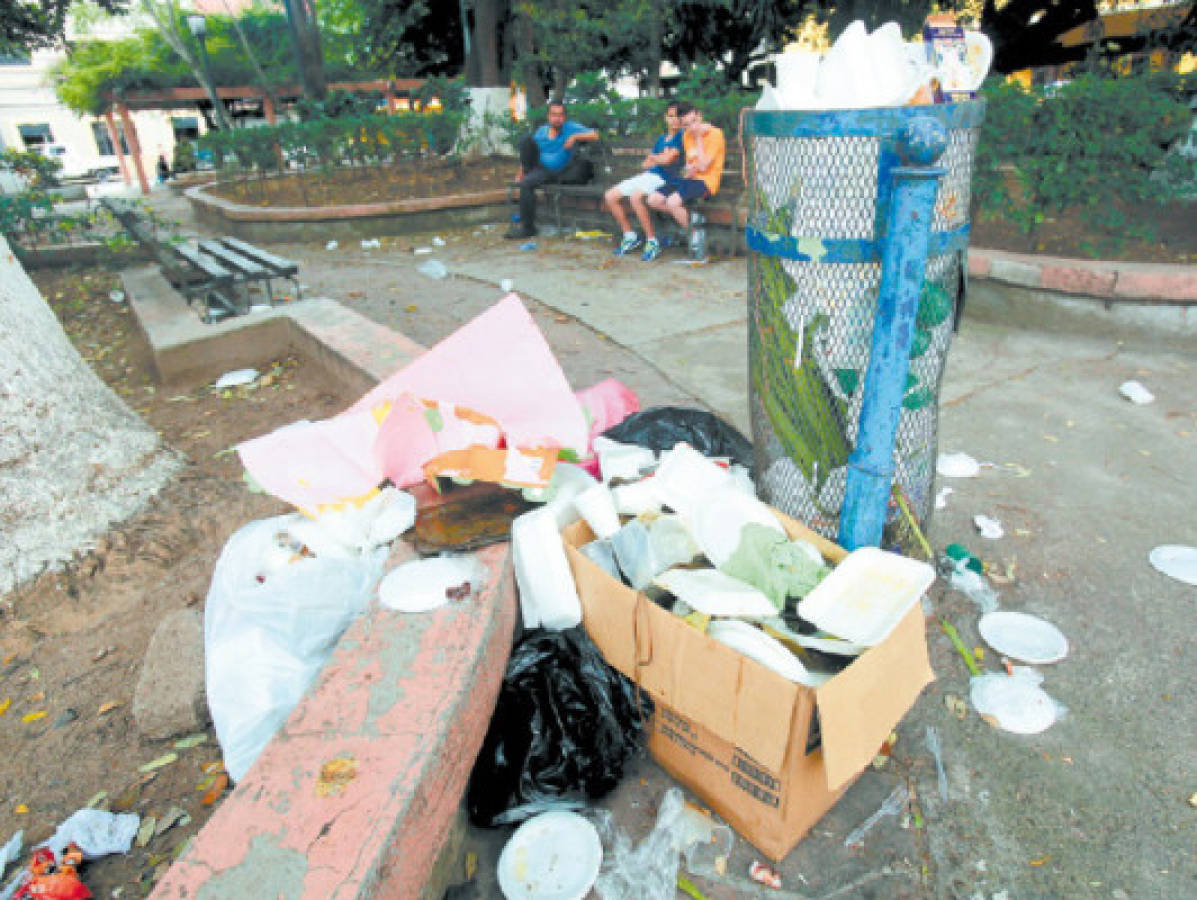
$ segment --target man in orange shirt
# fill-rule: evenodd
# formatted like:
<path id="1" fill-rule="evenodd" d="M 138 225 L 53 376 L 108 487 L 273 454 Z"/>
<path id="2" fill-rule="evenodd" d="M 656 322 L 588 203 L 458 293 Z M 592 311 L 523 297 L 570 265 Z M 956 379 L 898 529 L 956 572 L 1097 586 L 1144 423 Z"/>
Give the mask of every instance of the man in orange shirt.
<path id="1" fill-rule="evenodd" d="M 690 108 L 681 114 L 688 104 L 678 104 L 684 131 L 685 166 L 680 180 L 665 184 L 648 196 L 647 203 L 652 209 L 669 213 L 684 230 L 689 228 L 691 217 L 685 204 L 701 199 L 713 196 L 718 192 L 723 172 L 726 150 L 725 137 L 720 129 L 703 121 L 700 111 Z M 659 242 L 655 238 L 646 242 L 642 260 L 647 262 L 658 258 L 661 249 Z"/>

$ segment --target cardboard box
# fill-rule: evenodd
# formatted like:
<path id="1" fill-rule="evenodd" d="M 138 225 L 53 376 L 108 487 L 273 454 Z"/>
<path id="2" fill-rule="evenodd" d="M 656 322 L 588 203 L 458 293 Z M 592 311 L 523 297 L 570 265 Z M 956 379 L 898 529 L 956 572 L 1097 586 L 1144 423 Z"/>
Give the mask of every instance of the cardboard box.
<path id="1" fill-rule="evenodd" d="M 816 690 L 795 684 L 702 633 L 604 572 L 576 549 L 594 538 L 584 521 L 563 531 L 567 554 L 578 587 L 585 627 L 610 664 L 644 688 L 657 703 L 648 746 L 659 765 L 703 800 L 766 856 L 780 861 L 836 801 L 872 759 L 924 687 L 935 679 L 928 658 L 921 605 L 914 606 L 885 641 L 862 654 L 847 668 Z M 779 512 L 789 536 L 813 542 L 830 562 L 839 562 L 846 551 Z"/>

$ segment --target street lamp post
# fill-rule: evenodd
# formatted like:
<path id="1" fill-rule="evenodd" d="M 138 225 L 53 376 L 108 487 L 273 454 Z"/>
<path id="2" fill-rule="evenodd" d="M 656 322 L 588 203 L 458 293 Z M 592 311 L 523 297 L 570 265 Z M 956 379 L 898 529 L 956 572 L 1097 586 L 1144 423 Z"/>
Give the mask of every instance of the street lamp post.
<path id="1" fill-rule="evenodd" d="M 214 102 L 220 102 L 212 77 L 209 57 L 206 45 L 207 30 L 206 25 L 206 19 L 203 15 L 193 14 L 186 16 L 186 23 L 199 48 L 201 64 L 206 82 L 210 85 L 215 98 Z M 217 121 L 221 121 L 222 118 L 217 111 L 216 115 Z"/>

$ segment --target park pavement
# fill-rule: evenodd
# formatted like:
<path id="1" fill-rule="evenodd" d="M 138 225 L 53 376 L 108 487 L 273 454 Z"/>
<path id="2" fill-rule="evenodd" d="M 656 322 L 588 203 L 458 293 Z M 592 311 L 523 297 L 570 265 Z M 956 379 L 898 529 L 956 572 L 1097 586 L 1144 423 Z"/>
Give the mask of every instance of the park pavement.
<path id="1" fill-rule="evenodd" d="M 1197 544 L 1197 516 L 1193 515 L 1197 444 L 1193 345 L 1147 330 L 1089 333 L 1019 321 L 985 322 L 984 310 L 967 309 L 946 359 L 938 446 L 991 463 L 975 478 L 937 482 L 955 489 L 931 518 L 927 536 L 934 547 L 963 542 L 1005 577 L 997 588 L 1002 609 L 1032 612 L 1056 624 L 1070 640 L 1067 659 L 1041 669 L 1045 688 L 1068 713 L 1040 736 L 1022 736 L 995 729 L 956 701 L 969 695 L 968 670 L 930 618 L 927 638 L 937 678 L 897 729 L 898 740 L 887 763 L 868 770 L 783 862 L 780 894 L 746 880 L 749 864 L 760 855 L 737 838 L 726 877 L 696 881 L 710 898 L 748 897 L 1197 897 L 1197 865 L 1192 854 L 1197 816 L 1197 755 L 1193 751 L 1193 606 L 1197 590 L 1154 571 L 1147 555 L 1158 544 Z M 273 248 L 296 259 L 311 293 L 331 296 L 428 346 L 496 300 L 508 279 L 532 310 L 576 388 L 613 374 L 637 389 L 643 406 L 680 402 L 706 406 L 747 431 L 746 262 L 741 258 L 692 267 L 670 252 L 652 265 L 611 257 L 609 242 L 543 236 L 534 250 L 520 251 L 491 228 L 421 236 L 387 240 L 379 250 L 292 244 Z M 636 840 L 647 832 L 670 778 L 648 759 L 637 761 L 605 806 Z M 499 896 L 493 866 L 508 832 L 470 831 L 468 846 L 480 860 L 474 881 L 453 891 L 456 898 Z M 932 610 L 955 624 L 968 647 L 980 647 L 976 605 L 939 583 L 929 592 Z M 900 816 L 881 819 L 856 849 L 845 849 L 844 837 L 871 815 L 899 781 L 906 781 L 917 801 Z M 943 795 L 925 739 L 929 725 L 940 734 L 947 795 Z M 1132 405 L 1117 390 L 1128 378 L 1144 383 L 1156 397 L 1151 405 Z M 1005 528 L 1002 539 L 982 539 L 972 521 L 977 513 L 996 517 Z M 434 280 L 417 270 L 432 257 L 444 264 L 450 276 Z M 994 672 L 999 664 L 990 650 L 980 664 Z M 188 227 L 186 211 L 164 203 Z"/>

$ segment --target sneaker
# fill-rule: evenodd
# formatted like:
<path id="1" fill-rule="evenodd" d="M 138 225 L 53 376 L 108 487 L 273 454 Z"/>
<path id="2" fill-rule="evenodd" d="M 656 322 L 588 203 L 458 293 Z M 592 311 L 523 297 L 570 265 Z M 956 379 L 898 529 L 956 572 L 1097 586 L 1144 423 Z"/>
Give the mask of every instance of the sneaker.
<path id="1" fill-rule="evenodd" d="M 643 242 L 640 236 L 633 234 L 624 237 L 614 254 L 618 256 L 624 256 L 629 254 L 641 246 Z"/>
<path id="2" fill-rule="evenodd" d="M 653 261 L 659 257 L 661 253 L 661 247 L 659 242 L 656 238 L 647 240 L 645 248 L 641 256 L 641 262 L 649 262 Z"/>

